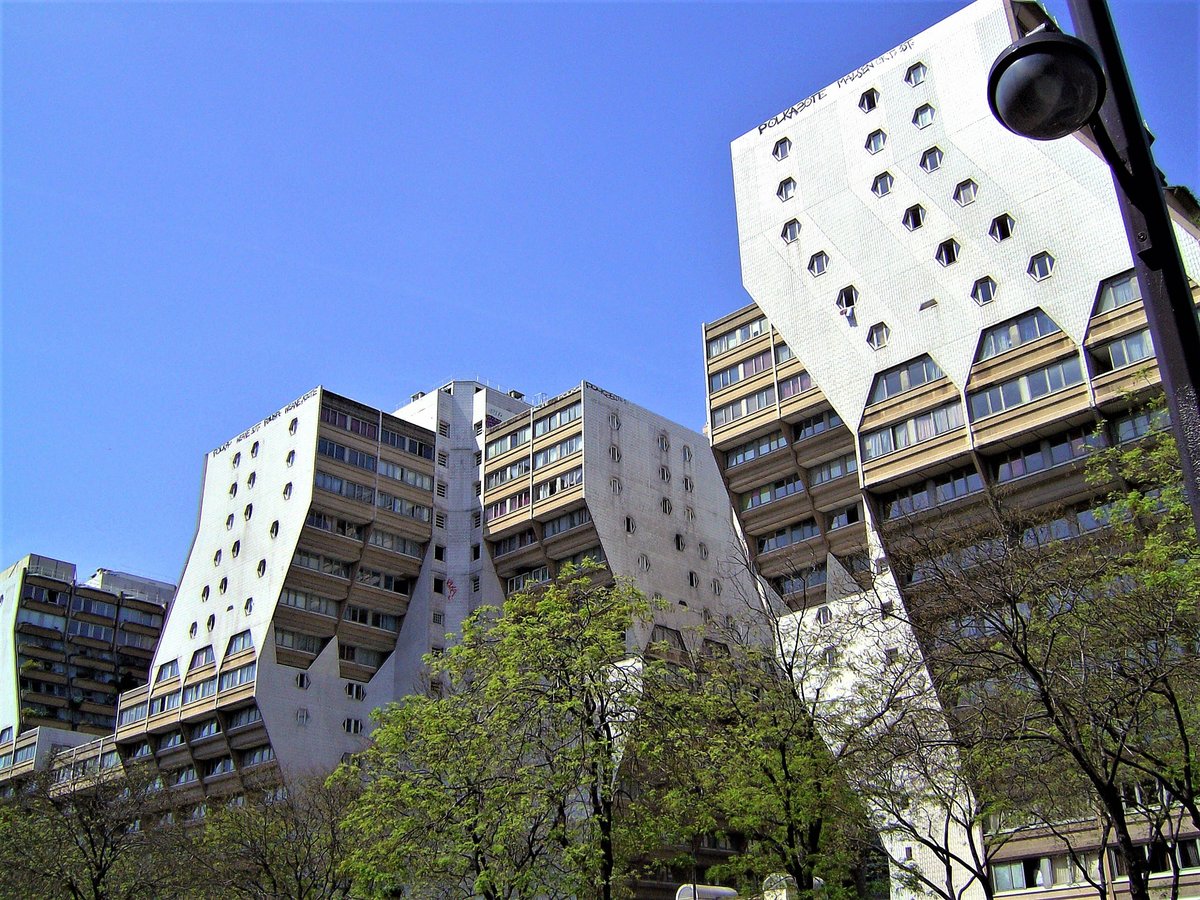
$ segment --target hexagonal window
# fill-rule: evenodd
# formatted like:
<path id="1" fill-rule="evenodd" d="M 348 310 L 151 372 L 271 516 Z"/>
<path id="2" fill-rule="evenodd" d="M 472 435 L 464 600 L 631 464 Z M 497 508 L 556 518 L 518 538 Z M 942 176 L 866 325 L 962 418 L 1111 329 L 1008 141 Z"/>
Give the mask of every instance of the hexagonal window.
<path id="1" fill-rule="evenodd" d="M 943 152 L 935 146 L 928 149 L 922 154 L 920 162 L 921 168 L 930 173 L 940 168 L 943 158 Z"/>
<path id="2" fill-rule="evenodd" d="M 935 116 L 935 108 L 928 104 L 923 104 L 915 110 L 912 121 L 915 126 L 919 129 L 927 127 L 933 123 Z"/>
<path id="3" fill-rule="evenodd" d="M 922 62 L 917 62 L 908 68 L 904 77 L 905 82 L 911 86 L 915 86 L 922 83 L 926 80 L 927 68 Z"/>
<path id="4" fill-rule="evenodd" d="M 848 285 L 839 291 L 836 301 L 836 304 L 842 315 L 848 315 L 852 313 L 859 295 L 854 285 Z"/>
<path id="5" fill-rule="evenodd" d="M 956 186 L 953 196 L 955 202 L 964 207 L 974 202 L 976 198 L 978 187 L 976 183 L 971 179 L 967 179 Z"/>
<path id="6" fill-rule="evenodd" d="M 811 256 L 807 267 L 809 272 L 815 277 L 824 274 L 828 266 L 829 258 L 825 251 L 819 251 Z"/>
<path id="7" fill-rule="evenodd" d="M 1015 222 L 1011 216 L 1006 213 L 993 219 L 988 232 L 990 237 L 997 242 L 1001 242 L 1011 237 Z"/>
<path id="8" fill-rule="evenodd" d="M 903 223 L 908 230 L 913 231 L 923 226 L 925 215 L 925 210 L 919 203 L 907 209 L 904 214 L 902 219 Z"/>
<path id="9" fill-rule="evenodd" d="M 989 276 L 985 276 L 975 281 L 971 293 L 971 297 L 977 304 L 981 306 L 991 302 L 995 297 L 997 289 L 996 282 Z"/>
<path id="10" fill-rule="evenodd" d="M 797 219 L 792 219 L 785 223 L 781 231 L 781 236 L 786 243 L 793 243 L 798 239 L 801 227 Z"/>
<path id="11" fill-rule="evenodd" d="M 1055 259 L 1047 252 L 1043 251 L 1031 257 L 1027 271 L 1030 276 L 1035 280 L 1039 281 L 1049 277 L 1053 271 L 1055 263 Z"/>
<path id="12" fill-rule="evenodd" d="M 948 266 L 953 264 L 958 261 L 959 256 L 960 246 L 957 241 L 952 238 L 946 240 L 939 244 L 934 258 L 943 266 Z"/>
<path id="13" fill-rule="evenodd" d="M 871 326 L 867 334 L 867 342 L 873 349 L 878 350 L 887 346 L 890 335 L 890 327 L 884 322 L 880 322 Z"/>
<path id="14" fill-rule="evenodd" d="M 790 199 L 794 196 L 796 188 L 796 184 L 795 180 L 791 178 L 787 178 L 779 183 L 776 194 L 780 201 L 786 201 Z"/>
<path id="15" fill-rule="evenodd" d="M 873 181 L 871 191 L 879 197 L 882 197 L 890 193 L 893 183 L 893 177 L 886 171 L 876 176 Z"/>
<path id="16" fill-rule="evenodd" d="M 865 113 L 873 110 L 878 106 L 879 95 L 876 89 L 870 88 L 860 96 L 859 105 L 860 109 Z"/>
<path id="17" fill-rule="evenodd" d="M 789 156 L 792 145 L 790 139 L 784 137 L 777 141 L 773 147 L 772 154 L 774 158 L 781 161 Z"/>
<path id="18" fill-rule="evenodd" d="M 884 147 L 886 143 L 886 135 L 884 131 L 879 128 L 869 134 L 864 145 L 866 150 L 872 154 L 880 152 Z"/>

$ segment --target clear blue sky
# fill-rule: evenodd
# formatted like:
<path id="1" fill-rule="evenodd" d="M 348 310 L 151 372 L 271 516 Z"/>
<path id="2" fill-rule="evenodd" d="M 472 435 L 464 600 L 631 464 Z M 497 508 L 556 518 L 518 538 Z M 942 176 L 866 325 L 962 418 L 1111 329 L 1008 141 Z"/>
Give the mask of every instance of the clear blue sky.
<path id="1" fill-rule="evenodd" d="M 947 15 L 959 2 L 614 4 L 11 4 L 3 6 L 3 221 L 0 566 L 32 551 L 77 562 L 84 577 L 100 565 L 176 580 L 194 530 L 204 453 L 318 383 L 385 409 L 451 379 L 478 377 L 529 393 L 560 391 L 585 378 L 695 428 L 704 421 L 700 325 L 749 302 L 741 286 L 728 150 L 732 138 Z M 1116 2 L 1117 20 L 1161 166 L 1173 181 L 1197 185 L 1197 3 Z"/>

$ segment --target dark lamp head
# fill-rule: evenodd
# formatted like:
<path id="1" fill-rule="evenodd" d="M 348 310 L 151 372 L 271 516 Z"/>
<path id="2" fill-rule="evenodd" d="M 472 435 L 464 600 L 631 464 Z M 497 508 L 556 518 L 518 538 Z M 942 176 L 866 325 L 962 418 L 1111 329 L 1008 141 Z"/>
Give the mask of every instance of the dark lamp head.
<path id="1" fill-rule="evenodd" d="M 1052 140 L 1064 137 L 1078 130 L 1090 120 L 1103 102 L 1106 87 L 1102 68 L 1091 46 L 1074 37 L 1055 32 L 1030 35 L 1012 44 L 998 56 L 991 69 L 988 80 L 988 99 L 993 115 L 1010 131 L 1035 140 Z"/>

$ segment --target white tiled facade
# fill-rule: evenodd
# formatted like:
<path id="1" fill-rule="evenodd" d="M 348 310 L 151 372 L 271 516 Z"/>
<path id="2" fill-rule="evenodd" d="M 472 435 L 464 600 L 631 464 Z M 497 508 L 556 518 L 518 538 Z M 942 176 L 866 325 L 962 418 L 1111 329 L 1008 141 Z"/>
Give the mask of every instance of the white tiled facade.
<path id="1" fill-rule="evenodd" d="M 731 143 L 744 286 L 754 303 L 705 327 L 710 433 L 756 567 L 778 587 L 795 611 L 795 627 L 812 633 L 818 620 L 868 623 L 838 650 L 851 680 L 882 671 L 881 645 L 920 666 L 916 642 L 894 618 L 881 640 L 880 604 L 911 602 L 910 592 L 888 565 L 887 542 L 909 517 L 960 513 L 987 484 L 1003 485 L 1025 504 L 1060 504 L 1082 514 L 1091 496 L 1076 450 L 1102 421 L 1120 438 L 1126 394 L 1150 388 L 1158 380 L 1136 283 L 1127 281 L 1132 262 L 1108 166 L 1085 138 L 1032 142 L 1009 133 L 991 116 L 986 97 L 987 71 L 1002 49 L 1046 20 L 1038 6 L 1002 0 L 980 0 L 755 127 Z M 893 837 L 879 820 L 892 859 L 942 879 L 942 864 L 913 840 Z M 1176 233 L 1193 286 L 1200 277 L 1200 230 L 1177 214 Z M 984 889 L 964 869 L 951 874 L 955 891 L 976 898 Z M 997 858 L 1059 852 L 1048 842 L 1031 849 L 1014 840 Z M 840 576 L 847 568 L 869 574 L 870 591 Z M 949 842 L 968 857 L 965 831 L 954 827 Z M 930 808 L 929 832 L 939 834 L 945 822 Z M 908 892 L 893 869 L 894 897 Z M 1117 359 L 1126 342 L 1139 349 Z"/>

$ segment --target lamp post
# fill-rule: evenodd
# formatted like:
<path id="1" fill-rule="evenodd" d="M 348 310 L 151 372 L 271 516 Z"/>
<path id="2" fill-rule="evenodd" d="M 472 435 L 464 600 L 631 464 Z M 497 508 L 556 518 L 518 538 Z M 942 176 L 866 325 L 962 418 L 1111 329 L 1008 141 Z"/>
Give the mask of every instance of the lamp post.
<path id="1" fill-rule="evenodd" d="M 1144 302 L 1144 308 L 1159 364 L 1159 370 L 1179 448 L 1186 493 L 1200 535 L 1200 328 L 1146 132 L 1105 0 L 1067 0 L 1079 38 L 1046 32 L 1026 36 L 1002 52 L 993 64 L 988 81 L 988 98 L 993 114 L 1010 131 L 1037 140 L 1058 140 L 1088 125 L 1112 174 Z"/>

